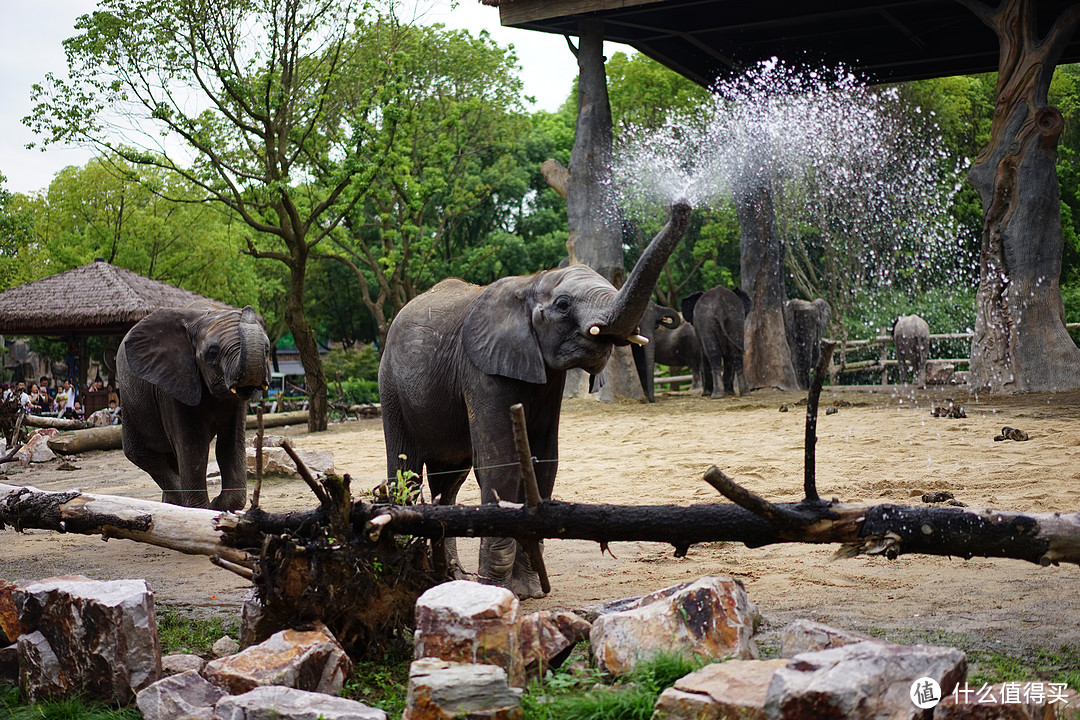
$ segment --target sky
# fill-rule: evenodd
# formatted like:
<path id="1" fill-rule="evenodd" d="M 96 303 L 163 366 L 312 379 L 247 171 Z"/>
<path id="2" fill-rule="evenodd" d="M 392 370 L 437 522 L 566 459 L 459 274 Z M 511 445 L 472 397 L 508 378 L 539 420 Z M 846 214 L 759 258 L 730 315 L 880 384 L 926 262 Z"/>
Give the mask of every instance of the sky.
<path id="1" fill-rule="evenodd" d="M 30 94 L 32 85 L 43 80 L 48 72 L 64 76 L 67 68 L 61 42 L 74 34 L 74 20 L 96 8 L 96 0 L 39 0 L 17 3 L 12 0 L 4 0 L 5 37 L 0 50 L 0 172 L 7 179 L 2 187 L 15 192 L 30 193 L 47 188 L 54 175 L 66 166 L 83 164 L 93 155 L 89 149 L 52 146 L 45 151 L 26 149 L 25 145 L 38 139 L 21 121 L 31 111 Z M 451 0 L 417 0 L 417 13 L 421 24 L 442 23 L 452 28 L 486 29 L 500 46 L 513 45 L 518 55 L 525 95 L 535 96 L 536 102 L 529 110 L 556 110 L 567 98 L 577 73 L 576 61 L 563 36 L 500 26 L 498 9 L 482 5 L 476 0 L 461 0 L 456 9 L 451 10 Z M 615 50 L 606 48 L 609 55 Z"/>

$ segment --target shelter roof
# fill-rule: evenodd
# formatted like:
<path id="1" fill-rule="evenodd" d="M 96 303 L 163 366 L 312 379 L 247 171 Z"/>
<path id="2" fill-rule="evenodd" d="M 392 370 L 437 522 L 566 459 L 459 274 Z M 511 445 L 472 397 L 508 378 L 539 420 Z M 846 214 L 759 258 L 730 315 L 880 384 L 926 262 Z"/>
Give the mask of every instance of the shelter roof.
<path id="1" fill-rule="evenodd" d="M 183 307 L 196 300 L 209 300 L 202 296 L 112 265 L 100 259 L 92 263 L 8 289 L 0 294 L 0 334 L 17 335 L 79 336 L 118 335 L 123 334 L 146 315 L 160 307 Z"/>
<path id="2" fill-rule="evenodd" d="M 578 17 L 593 16 L 603 18 L 605 39 L 625 43 L 703 86 L 774 56 L 789 64 L 832 68 L 842 64 L 872 82 L 897 81 L 994 71 L 998 70 L 998 40 L 994 32 L 956 0 L 633 0 L 481 0 L 484 4 L 499 6 L 501 25 L 576 36 Z M 1054 19 L 1067 8 L 1076 4 L 1075 0 L 1036 0 L 1040 37 L 1045 35 Z M 1062 63 L 1080 61 L 1080 38 L 1074 38 L 1063 55 Z"/>

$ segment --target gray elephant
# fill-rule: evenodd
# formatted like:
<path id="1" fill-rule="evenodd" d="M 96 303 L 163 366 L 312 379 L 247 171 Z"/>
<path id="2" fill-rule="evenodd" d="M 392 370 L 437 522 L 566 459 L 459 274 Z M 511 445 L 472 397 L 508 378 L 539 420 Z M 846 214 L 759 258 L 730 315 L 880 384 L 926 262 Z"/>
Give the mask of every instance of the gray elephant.
<path id="1" fill-rule="evenodd" d="M 894 322 L 891 331 L 895 348 L 901 383 L 907 385 L 909 373 L 913 376 L 916 386 L 925 387 L 925 372 L 929 353 L 930 333 L 928 323 L 917 315 L 899 316 Z"/>
<path id="2" fill-rule="evenodd" d="M 801 389 L 808 389 L 810 384 L 810 372 L 816 367 L 820 354 L 820 341 L 828 335 L 831 318 L 831 308 L 825 299 L 819 298 L 811 302 L 799 299 L 788 300 L 784 307 L 784 315 L 787 340 L 798 384 Z"/>
<path id="3" fill-rule="evenodd" d="M 681 300 L 683 318 L 694 327 L 701 349 L 701 367 L 703 394 L 715 398 L 723 397 L 725 391 L 738 396 L 749 389 L 745 378 L 743 362 L 745 317 L 750 312 L 751 300 L 740 288 L 733 291 L 721 286 L 717 286 L 707 291 L 694 293 Z"/>
<path id="4" fill-rule="evenodd" d="M 696 386 L 700 388 L 700 347 L 692 326 L 684 322 L 680 314 L 673 309 L 650 302 L 639 324 L 639 333 L 650 341 L 645 345 L 635 345 L 632 349 L 635 364 L 645 397 L 650 402 L 655 402 L 654 372 L 656 363 L 674 366 L 689 366 L 694 374 Z"/>
<path id="5" fill-rule="evenodd" d="M 508 408 L 515 403 L 523 403 L 539 491 L 544 500 L 551 498 L 558 462 L 558 426 L 566 371 L 578 367 L 595 376 L 602 372 L 615 345 L 643 341 L 636 331 L 663 266 L 687 228 L 691 208 L 682 202 L 673 205 L 669 221 L 647 248 L 620 291 L 587 266 L 575 265 L 530 275 L 503 278 L 484 288 L 455 279 L 444 280 L 400 309 L 389 330 L 378 372 L 389 478 L 404 470 L 420 475 L 425 466 L 432 495 L 442 504 L 452 504 L 469 470 L 474 467 L 484 503 L 525 500 Z M 538 577 L 521 545 L 512 538 L 482 538 L 478 573 L 481 581 L 509 588 L 523 598 L 542 596 Z M 447 547 L 452 564 L 455 547 Z"/>
<path id="6" fill-rule="evenodd" d="M 124 454 L 135 464 L 150 474 L 162 490 L 162 501 L 185 506 L 232 510 L 242 509 L 246 501 L 245 433 L 249 398 L 268 387 L 271 371 L 269 342 L 260 319 L 250 305 L 241 310 L 201 300 L 184 308 L 167 308 L 154 311 L 128 331 L 116 354 L 117 376 L 123 416 L 122 433 Z M 211 503 L 208 496 L 206 474 L 210 442 L 216 436 L 216 457 L 221 471 L 222 492 Z"/>

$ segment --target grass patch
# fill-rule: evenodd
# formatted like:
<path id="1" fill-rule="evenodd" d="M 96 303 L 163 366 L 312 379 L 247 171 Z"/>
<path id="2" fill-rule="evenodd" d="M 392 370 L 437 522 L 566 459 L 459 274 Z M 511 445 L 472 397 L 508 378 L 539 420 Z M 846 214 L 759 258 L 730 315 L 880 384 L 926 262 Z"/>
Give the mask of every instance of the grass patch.
<path id="1" fill-rule="evenodd" d="M 391 718 L 400 718 L 405 710 L 411 655 L 396 657 L 387 657 L 380 661 L 364 661 L 355 663 L 353 673 L 339 694 L 343 697 L 361 702 L 369 706 L 383 710 Z"/>
<path id="2" fill-rule="evenodd" d="M 663 653 L 641 664 L 631 673 L 618 679 L 609 686 L 599 671 L 591 669 L 574 672 L 549 672 L 545 678 L 531 685 L 522 702 L 524 720 L 651 720 L 658 695 L 677 680 L 707 664 L 699 658 L 673 653 Z"/>
<path id="3" fill-rule="evenodd" d="M 223 636 L 227 635 L 235 639 L 238 637 L 239 625 L 238 619 L 226 620 L 220 617 L 202 618 L 191 617 L 167 606 L 159 606 L 156 611 L 159 640 L 162 654 L 195 654 L 205 657 L 212 655 L 212 645 Z"/>
<path id="4" fill-rule="evenodd" d="M 16 687 L 0 684 L 0 720 L 139 720 L 142 714 L 135 708 L 117 708 L 97 703 L 68 698 L 68 699 L 51 700 L 33 704 L 27 704 L 22 701 L 20 690 Z"/>
<path id="5" fill-rule="evenodd" d="M 969 670 L 968 679 L 969 686 L 976 687 L 986 684 L 1009 682 L 1040 681 L 1054 683 L 1065 683 L 1069 688 L 1080 689 L 1080 649 L 1063 646 L 1059 651 L 1040 649 L 1031 655 L 1017 656 L 981 650 L 968 651 Z"/>

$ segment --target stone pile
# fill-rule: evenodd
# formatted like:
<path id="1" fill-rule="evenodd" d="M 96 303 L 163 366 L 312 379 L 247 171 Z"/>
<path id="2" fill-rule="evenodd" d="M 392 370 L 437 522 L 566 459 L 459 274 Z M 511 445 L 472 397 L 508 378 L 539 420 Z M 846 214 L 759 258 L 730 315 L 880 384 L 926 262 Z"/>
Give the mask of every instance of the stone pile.
<path id="1" fill-rule="evenodd" d="M 629 672 L 637 661 L 663 650 L 679 650 L 705 658 L 758 657 L 753 641 L 753 609 L 740 582 L 727 578 L 705 578 L 646 596 L 614 603 L 599 610 L 593 624 L 572 613 L 543 611 L 520 617 L 518 599 L 506 589 L 458 580 L 432 588 L 418 599 L 416 609 L 415 660 L 411 668 L 408 704 L 404 720 L 448 720 L 459 717 L 512 719 L 520 716 L 520 689 L 529 679 L 539 677 L 549 668 L 559 666 L 577 643 L 589 637 L 596 664 L 613 676 Z"/>
<path id="2" fill-rule="evenodd" d="M 1037 683 L 968 687 L 965 653 L 949 647 L 904 646 L 816 623 L 801 620 L 785 628 L 778 659 L 760 660 L 753 638 L 755 611 L 738 580 L 711 576 L 638 598 L 614 602 L 587 613 L 592 622 L 572 613 L 543 611 L 521 616 L 518 600 L 509 590 L 465 581 L 445 582 L 422 595 L 416 606 L 415 658 L 411 666 L 405 720 L 520 720 L 522 686 L 563 662 L 578 643 L 589 637 L 594 665 L 617 677 L 660 651 L 678 651 L 714 662 L 681 679 L 658 698 L 656 720 L 801 720 L 805 718 L 920 720 L 1049 720 L 1080 719 L 1080 694 L 1056 683 Z M 135 701 L 145 720 L 317 720 L 385 720 L 386 713 L 337 696 L 353 666 L 325 625 L 286 630 L 237 653 L 223 641 L 215 646 L 225 655 L 207 663 L 195 656 L 159 656 L 152 595 L 143 580 L 94 581 L 81 577 L 59 577 L 21 587 L 0 580 L 0 680 L 19 683 L 30 699 L 77 694 L 119 704 Z"/>
<path id="3" fill-rule="evenodd" d="M 180 717 L 201 720 L 386 720 L 385 712 L 335 696 L 352 672 L 352 664 L 329 630 L 319 622 L 307 628 L 286 630 L 244 650 L 206 663 L 196 656 L 160 656 L 152 593 L 143 580 L 96 581 L 80 576 L 64 576 L 22 586 L 0 581 L 0 680 L 19 684 L 29 700 L 78 695 L 124 706 L 134 700 L 145 720 L 175 720 Z M 160 679 L 166 670 L 172 674 Z"/>

